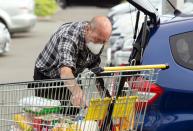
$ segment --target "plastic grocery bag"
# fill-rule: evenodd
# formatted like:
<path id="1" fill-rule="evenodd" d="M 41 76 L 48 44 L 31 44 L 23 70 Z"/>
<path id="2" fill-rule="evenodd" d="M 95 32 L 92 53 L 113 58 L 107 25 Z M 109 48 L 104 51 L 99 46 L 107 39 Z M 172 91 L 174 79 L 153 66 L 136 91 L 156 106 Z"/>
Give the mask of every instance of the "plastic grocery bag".
<path id="1" fill-rule="evenodd" d="M 22 108 L 27 112 L 31 112 L 36 114 L 37 115 L 41 115 L 53 113 L 57 113 L 61 110 L 60 109 L 61 104 L 59 100 L 55 100 L 39 97 L 33 96 L 29 96 L 31 97 L 27 97 L 19 100 L 19 105 L 24 107 Z"/>

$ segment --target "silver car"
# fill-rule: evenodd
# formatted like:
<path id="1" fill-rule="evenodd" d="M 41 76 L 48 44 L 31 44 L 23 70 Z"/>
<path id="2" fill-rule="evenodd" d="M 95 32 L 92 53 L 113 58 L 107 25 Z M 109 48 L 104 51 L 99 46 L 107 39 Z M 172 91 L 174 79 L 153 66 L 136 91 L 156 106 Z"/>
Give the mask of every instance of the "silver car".
<path id="1" fill-rule="evenodd" d="M 8 30 L 5 25 L 4 25 L 0 23 L 0 55 L 1 55 L 9 51 L 10 44 L 11 42 L 10 34 Z"/>
<path id="2" fill-rule="evenodd" d="M 10 33 L 23 32 L 30 30 L 35 24 L 37 19 L 35 15 L 34 14 L 34 0 L 0 0 L 0 22 L 6 25 L 7 28 L 9 29 Z"/>

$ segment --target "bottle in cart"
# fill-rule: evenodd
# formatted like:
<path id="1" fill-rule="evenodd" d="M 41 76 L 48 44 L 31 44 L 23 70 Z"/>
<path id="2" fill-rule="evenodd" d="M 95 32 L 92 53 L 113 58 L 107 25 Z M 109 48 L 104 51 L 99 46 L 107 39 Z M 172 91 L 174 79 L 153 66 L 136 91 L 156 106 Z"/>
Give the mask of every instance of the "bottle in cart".
<path id="1" fill-rule="evenodd" d="M 33 123 L 34 123 L 33 126 L 34 131 L 42 131 L 42 125 L 41 127 L 42 121 L 42 120 L 38 118 L 34 118 Z"/>

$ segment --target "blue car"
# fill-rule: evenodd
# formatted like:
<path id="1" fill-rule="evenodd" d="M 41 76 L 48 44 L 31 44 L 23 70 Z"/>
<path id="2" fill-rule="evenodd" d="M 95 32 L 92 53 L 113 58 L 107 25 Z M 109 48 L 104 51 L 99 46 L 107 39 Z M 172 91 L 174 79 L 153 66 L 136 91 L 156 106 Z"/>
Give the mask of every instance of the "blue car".
<path id="1" fill-rule="evenodd" d="M 178 10 L 174 8 L 174 15 L 166 18 L 159 16 L 148 1 L 143 0 L 128 0 L 128 2 L 147 15 L 147 19 L 144 20 L 143 25 L 139 34 L 135 41 L 132 53 L 129 61 L 135 59 L 137 64 L 149 65 L 150 64 L 160 64 L 167 63 L 170 67 L 169 69 L 160 71 L 156 83 L 151 85 L 151 92 L 153 95 L 149 101 L 143 127 L 143 131 L 193 131 L 193 15 L 187 15 L 182 13 Z"/>

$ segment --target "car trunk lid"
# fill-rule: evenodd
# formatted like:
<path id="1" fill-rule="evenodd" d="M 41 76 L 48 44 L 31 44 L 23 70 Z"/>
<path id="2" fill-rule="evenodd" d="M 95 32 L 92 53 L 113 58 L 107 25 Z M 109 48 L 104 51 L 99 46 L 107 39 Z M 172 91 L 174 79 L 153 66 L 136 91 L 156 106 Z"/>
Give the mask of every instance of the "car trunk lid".
<path id="1" fill-rule="evenodd" d="M 148 0 L 142 0 L 144 1 L 140 0 L 127 0 L 127 1 L 139 10 L 143 12 L 144 14 L 148 15 L 153 22 L 153 23 L 157 23 L 155 24 L 159 23 L 160 19 L 159 15 L 157 11 L 153 6 Z"/>

